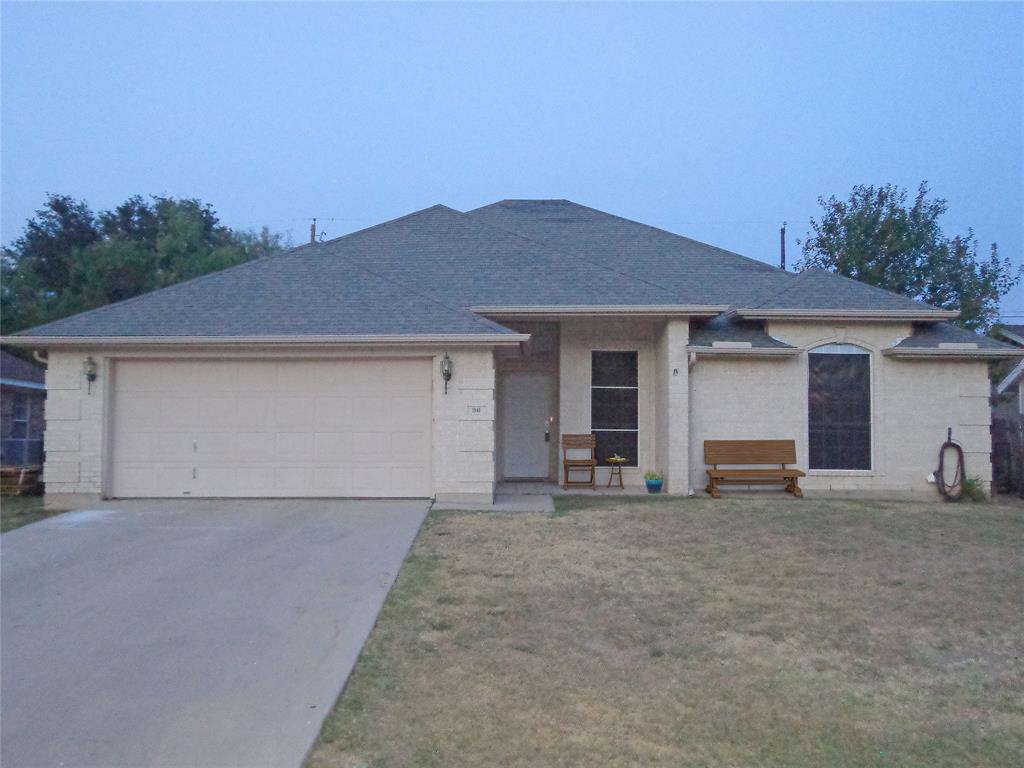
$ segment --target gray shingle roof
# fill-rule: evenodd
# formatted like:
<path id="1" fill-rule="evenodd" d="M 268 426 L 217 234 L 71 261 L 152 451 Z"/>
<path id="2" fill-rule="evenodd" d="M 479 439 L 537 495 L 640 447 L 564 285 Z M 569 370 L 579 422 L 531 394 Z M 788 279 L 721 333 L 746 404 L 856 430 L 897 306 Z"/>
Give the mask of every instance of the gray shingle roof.
<path id="1" fill-rule="evenodd" d="M 511 331 L 470 311 L 477 306 L 710 306 L 892 310 L 930 310 L 917 302 L 825 272 L 811 271 L 797 275 L 669 232 L 563 200 L 504 201 L 466 213 L 438 205 L 327 242 L 307 245 L 20 333 L 36 337 L 191 337 L 506 334 Z"/>
<path id="2" fill-rule="evenodd" d="M 663 287 L 673 295 L 675 304 L 747 306 L 768 291 L 780 291 L 796 277 L 759 261 L 660 229 L 564 200 L 505 200 L 467 213 L 475 219 L 517 233 L 604 269 L 615 269 L 638 275 Z"/>
<path id="3" fill-rule="evenodd" d="M 787 344 L 772 337 L 766 332 L 762 323 L 751 321 L 745 321 L 723 315 L 715 318 L 705 323 L 696 324 L 691 328 L 689 342 L 690 346 L 703 347 L 712 347 L 715 342 L 749 342 L 753 348 L 762 348 L 795 349 L 792 345 Z"/>
<path id="4" fill-rule="evenodd" d="M 1021 344 L 1020 340 L 1024 339 L 1024 325 L 1020 324 L 1006 324 L 1000 323 L 995 329 L 996 333 L 1004 338 L 1015 344 Z"/>
<path id="5" fill-rule="evenodd" d="M 503 334 L 512 332 L 459 306 L 446 305 L 439 300 L 363 271 L 320 246 L 306 246 L 282 254 L 271 256 L 124 301 L 31 329 L 24 334 L 35 336 L 314 336 L 359 335 Z"/>
<path id="6" fill-rule="evenodd" d="M 976 343 L 979 350 L 995 350 L 1020 351 L 1019 348 L 998 341 L 987 336 L 983 336 L 957 326 L 943 322 L 932 324 L 916 324 L 912 335 L 904 339 L 892 348 L 897 350 L 906 349 L 941 349 L 940 344 L 965 344 Z"/>
<path id="7" fill-rule="evenodd" d="M 742 307 L 746 309 L 771 310 L 873 310 L 903 312 L 923 312 L 936 311 L 936 308 L 895 293 L 817 268 L 812 268 L 795 275 L 789 283 L 777 292 L 765 292 L 760 301 Z"/>
<path id="8" fill-rule="evenodd" d="M 5 351 L 0 351 L 0 378 L 16 381 L 23 381 L 31 383 L 42 384 L 45 380 L 45 372 L 44 368 Z"/>

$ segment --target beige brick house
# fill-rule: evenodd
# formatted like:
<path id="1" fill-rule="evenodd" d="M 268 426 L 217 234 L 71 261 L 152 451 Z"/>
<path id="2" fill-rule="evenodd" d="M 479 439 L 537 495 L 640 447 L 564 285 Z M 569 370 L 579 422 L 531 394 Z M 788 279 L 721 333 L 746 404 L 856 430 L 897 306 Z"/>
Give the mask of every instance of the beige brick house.
<path id="1" fill-rule="evenodd" d="M 49 351 L 45 481 L 50 496 L 123 497 L 434 497 L 449 502 L 488 502 L 498 482 L 559 482 L 559 434 L 594 433 L 604 481 L 610 454 L 626 456 L 625 482 L 640 485 L 644 470 L 660 469 L 672 494 L 704 488 L 704 439 L 781 438 L 795 440 L 808 491 L 932 494 L 928 480 L 948 427 L 963 445 L 969 475 L 991 480 L 987 361 L 1016 351 L 951 325 L 954 314 L 825 272 L 788 273 L 712 246 L 563 200 L 505 201 L 464 213 L 440 205 L 327 242 L 311 244 L 18 334 L 6 341 Z"/>

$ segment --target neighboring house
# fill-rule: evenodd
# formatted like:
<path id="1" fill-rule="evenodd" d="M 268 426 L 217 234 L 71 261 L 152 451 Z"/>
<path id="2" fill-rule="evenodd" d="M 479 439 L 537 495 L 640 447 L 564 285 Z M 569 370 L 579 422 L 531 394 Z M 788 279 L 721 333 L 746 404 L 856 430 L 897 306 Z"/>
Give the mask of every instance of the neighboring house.
<path id="1" fill-rule="evenodd" d="M 947 324 L 956 314 L 816 269 L 797 275 L 678 235 L 563 200 L 507 200 L 464 213 L 439 205 L 323 243 L 314 243 L 17 334 L 6 341 L 48 351 L 47 493 L 116 497 L 210 497 L 279 496 L 435 497 L 448 502 L 489 502 L 500 480 L 559 480 L 559 434 L 594 432 L 602 465 L 613 451 L 629 458 L 625 481 L 640 486 L 644 470 L 661 469 L 672 494 L 704 489 L 704 439 L 794 438 L 807 490 L 934 494 L 928 480 L 949 427 L 965 449 L 968 474 L 991 481 L 988 360 L 1017 353 L 1010 347 Z M 83 365 L 95 362 L 98 377 L 87 383 Z M 450 382 L 441 374 L 450 360 Z"/>
<path id="2" fill-rule="evenodd" d="M 0 466 L 16 466 L 41 465 L 43 458 L 43 435 L 45 423 L 45 403 L 46 399 L 45 370 L 40 366 L 4 351 L 0 351 Z"/>
<path id="3" fill-rule="evenodd" d="M 996 385 L 997 402 L 995 406 L 996 414 L 1005 417 L 1016 416 L 1024 416 L 1024 358 Z M 1017 347 L 1024 348 L 1024 325 L 1000 325 L 995 328 L 995 333 Z"/>
<path id="4" fill-rule="evenodd" d="M 1017 493 L 1024 498 L 1024 358 L 995 384 L 992 401 L 993 477 L 994 488 L 1000 493 Z M 994 333 L 1024 351 L 1024 325 L 1000 325 L 995 327 Z"/>

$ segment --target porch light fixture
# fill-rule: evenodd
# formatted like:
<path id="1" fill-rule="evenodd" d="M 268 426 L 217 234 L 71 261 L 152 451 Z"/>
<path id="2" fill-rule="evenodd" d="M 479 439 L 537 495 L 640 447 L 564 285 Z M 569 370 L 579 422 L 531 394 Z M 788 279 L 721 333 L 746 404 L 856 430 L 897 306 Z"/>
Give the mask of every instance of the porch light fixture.
<path id="1" fill-rule="evenodd" d="M 448 383 L 451 379 L 453 374 L 453 363 L 446 351 L 440 361 L 440 370 L 441 376 L 444 382 L 444 391 L 447 395 Z"/>
<path id="2" fill-rule="evenodd" d="M 87 381 L 87 393 L 91 395 L 91 386 L 97 377 L 97 364 L 90 355 L 83 361 L 83 373 Z"/>

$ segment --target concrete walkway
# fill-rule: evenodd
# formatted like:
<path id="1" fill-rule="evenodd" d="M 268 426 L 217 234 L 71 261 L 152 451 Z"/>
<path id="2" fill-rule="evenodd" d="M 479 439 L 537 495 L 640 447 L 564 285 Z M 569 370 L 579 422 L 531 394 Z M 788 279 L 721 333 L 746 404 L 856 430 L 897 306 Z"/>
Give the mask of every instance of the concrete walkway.
<path id="1" fill-rule="evenodd" d="M 118 768 L 205 766 L 212 768 L 299 767 L 350 672 L 387 593 L 428 509 L 427 501 L 188 501 L 110 502 L 40 522 L 0 536 L 2 552 L 2 763 L 5 768 L 66 766 Z"/>

